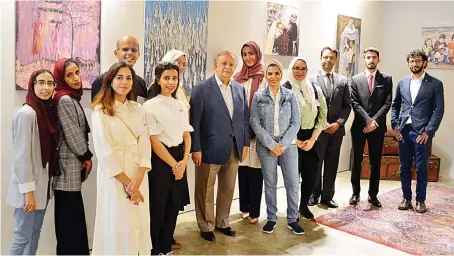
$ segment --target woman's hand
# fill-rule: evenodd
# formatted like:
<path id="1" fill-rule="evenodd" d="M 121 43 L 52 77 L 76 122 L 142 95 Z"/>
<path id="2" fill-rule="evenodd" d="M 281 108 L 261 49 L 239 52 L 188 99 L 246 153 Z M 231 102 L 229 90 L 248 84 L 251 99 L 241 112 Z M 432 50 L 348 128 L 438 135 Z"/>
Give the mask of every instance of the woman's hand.
<path id="1" fill-rule="evenodd" d="M 25 198 L 26 196 L 26 199 L 24 207 L 24 212 L 28 213 L 32 213 L 35 210 L 36 206 L 36 201 L 34 196 L 34 192 L 27 192 Z"/>
<path id="2" fill-rule="evenodd" d="M 189 158 L 189 156 L 185 155 L 184 158 L 173 167 L 172 170 L 175 176 L 175 180 L 179 180 L 183 178 L 184 173 L 186 169 Z"/>
<path id="3" fill-rule="evenodd" d="M 127 189 L 128 193 L 131 192 L 139 191 L 139 189 L 144 177 L 143 175 L 139 173 L 136 177 L 132 178 L 130 183 L 127 185 Z"/>

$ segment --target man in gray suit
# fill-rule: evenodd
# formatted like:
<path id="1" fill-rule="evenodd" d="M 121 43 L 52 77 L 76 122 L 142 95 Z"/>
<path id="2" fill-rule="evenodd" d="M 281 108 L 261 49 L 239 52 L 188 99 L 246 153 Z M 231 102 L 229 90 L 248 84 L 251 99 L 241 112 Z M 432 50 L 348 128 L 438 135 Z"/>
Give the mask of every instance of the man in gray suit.
<path id="1" fill-rule="evenodd" d="M 338 51 L 330 47 L 324 47 L 321 51 L 321 62 L 322 68 L 320 71 L 309 78 L 312 83 L 321 87 L 326 99 L 328 107 L 327 124 L 324 130 L 320 135 L 318 139 L 320 144 L 319 151 L 320 164 L 316 179 L 316 184 L 308 205 L 312 206 L 318 204 L 321 195 L 320 203 L 331 208 L 337 208 L 338 206 L 332 199 L 334 195 L 334 188 L 337 172 L 342 141 L 345 134 L 345 129 L 344 125 L 350 114 L 351 108 L 351 102 L 349 85 L 346 77 L 333 72 L 333 68 L 338 55 Z M 299 210 L 301 215 L 306 218 L 311 219 L 314 217 L 307 206 L 301 204 Z M 324 162 L 323 189 L 322 188 L 322 166 Z"/>

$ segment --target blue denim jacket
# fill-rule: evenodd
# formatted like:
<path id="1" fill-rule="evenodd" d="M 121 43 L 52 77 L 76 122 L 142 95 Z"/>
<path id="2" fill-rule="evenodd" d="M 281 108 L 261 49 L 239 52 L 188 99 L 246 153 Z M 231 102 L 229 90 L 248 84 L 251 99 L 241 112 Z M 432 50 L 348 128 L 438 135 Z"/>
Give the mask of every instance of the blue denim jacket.
<path id="1" fill-rule="evenodd" d="M 271 150 L 278 144 L 284 144 L 284 149 L 288 148 L 296 137 L 301 125 L 300 111 L 296 97 L 292 91 L 282 86 L 280 87 L 279 126 L 279 138 L 275 138 L 274 133 L 274 100 L 269 88 L 269 85 L 262 90 L 257 91 L 254 95 L 251 107 L 250 120 L 251 126 L 256 135 L 259 142 L 265 147 Z"/>

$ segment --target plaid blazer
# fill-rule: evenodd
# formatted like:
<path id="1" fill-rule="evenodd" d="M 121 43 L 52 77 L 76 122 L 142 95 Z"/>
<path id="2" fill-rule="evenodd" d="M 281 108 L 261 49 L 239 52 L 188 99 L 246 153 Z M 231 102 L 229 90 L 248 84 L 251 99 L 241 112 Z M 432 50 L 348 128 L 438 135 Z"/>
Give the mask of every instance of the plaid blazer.
<path id="1" fill-rule="evenodd" d="M 59 122 L 61 130 L 61 136 L 59 149 L 61 176 L 54 177 L 53 186 L 53 190 L 72 191 L 81 191 L 81 168 L 82 162 L 77 158 L 84 155 L 89 150 L 86 138 L 85 115 L 83 109 L 79 106 L 78 102 L 65 94 L 59 101 L 57 106 Z"/>

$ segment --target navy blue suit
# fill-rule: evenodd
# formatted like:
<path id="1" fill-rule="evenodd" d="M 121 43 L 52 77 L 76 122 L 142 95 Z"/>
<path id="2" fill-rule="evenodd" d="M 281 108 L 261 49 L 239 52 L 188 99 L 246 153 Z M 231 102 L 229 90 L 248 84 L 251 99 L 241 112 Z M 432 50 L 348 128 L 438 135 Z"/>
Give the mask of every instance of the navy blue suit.
<path id="1" fill-rule="evenodd" d="M 192 152 L 202 152 L 202 164 L 196 167 L 195 178 L 195 203 L 198 226 L 202 232 L 212 232 L 215 227 L 222 228 L 229 228 L 229 221 L 230 209 L 234 191 L 239 162 L 242 156 L 244 146 L 249 146 L 250 141 L 249 134 L 249 113 L 246 93 L 243 86 L 234 81 L 230 81 L 233 104 L 232 118 L 215 77 L 215 75 L 195 86 L 192 90 L 190 102 L 190 123 L 194 129 L 192 133 Z M 216 220 L 214 214 L 214 187 L 217 176 L 218 188 L 216 210 Z"/>
<path id="2" fill-rule="evenodd" d="M 428 175 L 428 160 L 430 147 L 432 139 L 440 124 L 444 113 L 444 96 L 443 83 L 439 80 L 426 73 L 413 103 L 410 90 L 411 75 L 400 80 L 397 85 L 395 97 L 391 107 L 391 124 L 393 129 L 397 128 L 401 132 L 403 139 L 399 143 L 400 171 L 403 194 L 403 197 L 408 200 L 412 199 L 411 184 L 412 175 L 411 170 L 414 156 L 417 176 L 416 201 L 420 202 L 424 202 L 426 198 L 426 191 Z M 430 137 L 426 144 L 418 144 L 415 139 L 425 131 Z M 411 116 L 411 125 L 407 123 Z"/>

